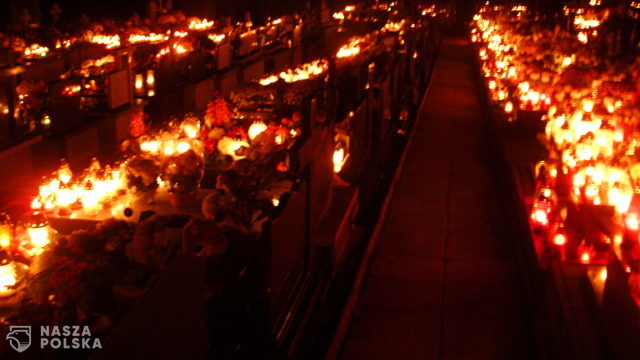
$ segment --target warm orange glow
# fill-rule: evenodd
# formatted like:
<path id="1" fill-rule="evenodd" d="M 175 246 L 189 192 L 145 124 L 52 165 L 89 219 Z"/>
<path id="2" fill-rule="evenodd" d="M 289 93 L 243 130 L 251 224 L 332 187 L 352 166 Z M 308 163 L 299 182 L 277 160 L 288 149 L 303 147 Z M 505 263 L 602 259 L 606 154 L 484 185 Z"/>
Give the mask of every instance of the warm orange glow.
<path id="1" fill-rule="evenodd" d="M 220 43 L 225 40 L 226 36 L 225 34 L 210 34 L 209 33 L 208 38 L 215 43 Z"/>
<path id="2" fill-rule="evenodd" d="M 143 75 L 141 74 L 136 74 L 135 77 L 134 83 L 135 93 L 139 95 L 144 93 L 144 88 Z"/>
<path id="3" fill-rule="evenodd" d="M 365 38 L 359 37 L 353 37 L 344 45 L 339 49 L 336 55 L 337 58 L 344 58 L 353 57 L 357 55 L 361 52 L 361 44 Z"/>
<path id="4" fill-rule="evenodd" d="M 266 86 L 274 83 L 281 79 L 287 83 L 290 83 L 307 80 L 318 76 L 325 72 L 328 68 L 328 62 L 324 59 L 320 59 L 301 65 L 294 69 L 289 69 L 280 73 L 279 75 L 268 75 L 258 80 L 259 84 Z"/>
<path id="5" fill-rule="evenodd" d="M 30 58 L 44 57 L 48 55 L 49 49 L 48 47 L 41 46 L 38 44 L 32 44 L 31 46 L 27 47 L 24 51 L 24 53 L 25 57 Z"/>
<path id="6" fill-rule="evenodd" d="M 99 34 L 95 35 L 89 37 L 88 41 L 95 44 L 105 45 L 106 48 L 109 49 L 117 48 L 121 46 L 120 37 L 119 35 L 103 35 Z"/>
<path id="7" fill-rule="evenodd" d="M 162 150 L 164 155 L 169 156 L 173 155 L 177 150 L 176 145 L 174 141 L 167 141 L 163 143 L 163 150 Z"/>
<path id="8" fill-rule="evenodd" d="M 190 150 L 191 148 L 191 146 L 189 142 L 187 141 L 179 141 L 176 148 L 177 150 L 177 152 L 181 154 L 186 152 Z"/>
<path id="9" fill-rule="evenodd" d="M 181 125 L 181 129 L 183 133 L 186 137 L 190 139 L 194 139 L 198 137 L 200 132 L 200 123 L 197 119 L 194 121 L 183 121 Z"/>
<path id="10" fill-rule="evenodd" d="M 190 22 L 188 26 L 189 30 L 198 30 L 196 31 L 206 30 L 211 28 L 215 25 L 213 20 L 209 20 L 205 18 L 206 19 L 195 19 Z"/>
<path id="11" fill-rule="evenodd" d="M 560 246 L 562 246 L 566 244 L 567 242 L 567 236 L 561 233 L 556 233 L 553 239 L 554 244 Z"/>
<path id="12" fill-rule="evenodd" d="M 267 130 L 267 125 L 263 122 L 260 121 L 252 123 L 248 130 L 248 137 L 252 140 L 254 139 L 260 134 Z"/>
<path id="13" fill-rule="evenodd" d="M 640 227 L 640 222 L 637 215 L 633 213 L 628 213 L 625 218 L 625 222 L 626 228 L 633 231 L 637 231 Z"/>
<path id="14" fill-rule="evenodd" d="M 510 114 L 513 112 L 514 108 L 513 103 L 510 101 L 509 101 L 505 103 L 505 105 L 504 109 L 505 113 Z"/>
<path id="15" fill-rule="evenodd" d="M 591 260 L 591 256 L 588 251 L 584 251 L 580 256 L 580 261 L 583 263 L 589 263 Z"/>
<path id="16" fill-rule="evenodd" d="M 246 140 L 240 139 L 233 139 L 226 136 L 218 141 L 217 148 L 222 154 L 231 156 L 235 160 L 239 160 L 244 158 L 245 156 L 236 154 L 240 149 L 244 147 L 250 147 Z"/>
<path id="17" fill-rule="evenodd" d="M 145 152 L 154 153 L 158 153 L 161 145 L 159 141 L 155 140 L 148 140 L 150 141 L 145 141 L 141 143 L 140 144 L 140 149 Z"/>
<path id="18" fill-rule="evenodd" d="M 181 44 L 174 44 L 173 48 L 174 48 L 175 53 L 181 55 L 179 54 L 183 54 L 189 51 L 187 47 L 185 45 Z"/>
<path id="19" fill-rule="evenodd" d="M 0 224 L 0 249 L 8 249 L 10 246 L 13 239 L 13 229 L 12 224 L 8 223 L 2 223 L 4 224 Z"/>
<path id="20" fill-rule="evenodd" d="M 546 225 L 549 223 L 548 214 L 545 210 L 537 208 L 532 212 L 531 216 L 532 220 L 542 225 Z"/>
<path id="21" fill-rule="evenodd" d="M 270 75 L 268 76 L 263 78 L 259 80 L 259 84 L 265 86 L 266 86 L 270 85 L 279 81 L 279 77 L 276 75 Z"/>
<path id="22" fill-rule="evenodd" d="M 320 59 L 302 65 L 292 70 L 290 69 L 284 72 L 280 72 L 280 78 L 284 80 L 285 82 L 290 83 L 309 79 L 316 76 L 320 75 L 328 69 L 328 64 L 326 60 Z"/>
<path id="23" fill-rule="evenodd" d="M 404 26 L 406 21 L 402 20 L 398 22 L 391 22 L 386 23 L 382 30 L 382 31 L 399 32 Z"/>
<path id="24" fill-rule="evenodd" d="M 78 95 L 80 92 L 82 88 L 81 89 L 81 85 L 71 85 L 67 86 L 63 89 L 62 94 L 65 96 L 69 96 L 69 97 Z"/>
<path id="25" fill-rule="evenodd" d="M 335 173 L 339 173 L 344 165 L 347 159 L 347 156 L 344 148 L 337 148 L 334 152 L 333 156 L 334 172 Z"/>
<path id="26" fill-rule="evenodd" d="M 128 39 L 128 42 L 132 44 L 143 43 L 157 43 L 169 40 L 169 36 L 162 34 L 150 33 L 148 34 L 131 34 Z"/>
<path id="27" fill-rule="evenodd" d="M 183 38 L 181 37 L 186 37 L 189 33 L 185 31 L 182 31 L 176 30 L 173 35 L 176 37 Z"/>
<path id="28" fill-rule="evenodd" d="M 27 230 L 30 240 L 31 244 L 36 248 L 42 248 L 50 243 L 49 232 L 46 226 L 40 226 L 36 227 L 29 227 Z"/>
<path id="29" fill-rule="evenodd" d="M 148 88 L 154 88 L 155 86 L 155 77 L 153 68 L 146 71 L 146 84 Z"/>
<path id="30" fill-rule="evenodd" d="M 12 261 L 10 263 L 0 266 L 0 296 L 4 297 L 12 294 L 16 291 L 10 287 L 14 286 L 17 282 L 17 277 L 15 265 Z"/>

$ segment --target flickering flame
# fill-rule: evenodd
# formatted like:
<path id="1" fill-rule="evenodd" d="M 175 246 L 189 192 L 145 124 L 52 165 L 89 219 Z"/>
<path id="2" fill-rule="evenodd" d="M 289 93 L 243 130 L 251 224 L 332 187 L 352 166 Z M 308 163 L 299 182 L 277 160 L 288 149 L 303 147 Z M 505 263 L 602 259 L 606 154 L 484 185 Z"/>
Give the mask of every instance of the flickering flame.
<path id="1" fill-rule="evenodd" d="M 599 19 L 592 17 L 588 17 L 581 15 L 577 15 L 574 20 L 574 24 L 576 28 L 580 30 L 591 29 L 596 28 L 600 26 L 601 22 Z"/>
<path id="2" fill-rule="evenodd" d="M 82 88 L 81 85 L 69 85 L 64 88 L 62 92 L 63 95 L 66 96 L 70 97 L 75 96 L 79 94 Z"/>
<path id="3" fill-rule="evenodd" d="M 200 123 L 195 123 L 195 124 L 183 122 L 181 126 L 182 130 L 184 134 L 187 138 L 194 139 L 198 137 L 200 130 Z"/>
<path id="4" fill-rule="evenodd" d="M 326 60 L 320 59 L 302 65 L 297 68 L 292 70 L 290 69 L 284 72 L 280 72 L 280 78 L 282 78 L 285 82 L 290 83 L 309 79 L 320 75 L 328 69 L 328 64 Z"/>
<path id="5" fill-rule="evenodd" d="M 513 112 L 514 108 L 513 103 L 510 101 L 509 101 L 505 103 L 505 105 L 504 109 L 505 113 L 510 114 Z"/>
<path id="6" fill-rule="evenodd" d="M 361 43 L 364 39 L 361 37 L 354 37 L 349 40 L 349 42 L 341 47 L 338 51 L 336 55 L 337 58 L 344 58 L 353 57 L 359 54 L 361 50 Z"/>
<path id="7" fill-rule="evenodd" d="M 177 55 L 178 54 L 183 54 L 189 51 L 187 47 L 185 45 L 181 44 L 174 44 L 173 48 Z"/>
<path id="8" fill-rule="evenodd" d="M 141 143 L 140 144 L 140 149 L 145 152 L 154 153 L 158 153 L 160 149 L 161 144 L 159 141 L 155 140 L 148 140 L 150 141 L 145 141 Z"/>
<path id="9" fill-rule="evenodd" d="M 562 66 L 567 67 L 573 64 L 575 56 L 574 54 L 574 56 L 570 56 L 564 57 L 562 62 Z"/>
<path id="10" fill-rule="evenodd" d="M 580 257 L 580 261 L 583 263 L 589 263 L 591 260 L 591 256 L 588 251 L 583 251 Z"/>
<path id="11" fill-rule="evenodd" d="M 205 18 L 206 19 L 199 20 L 201 19 L 195 19 L 190 22 L 188 26 L 189 29 L 198 31 L 205 30 L 212 28 L 214 26 L 214 22 L 213 20 L 209 20 Z"/>
<path id="12" fill-rule="evenodd" d="M 583 31 L 580 31 L 577 36 L 578 41 L 584 44 L 587 44 L 589 40 L 588 37 L 587 33 Z"/>
<path id="13" fill-rule="evenodd" d="M 155 86 L 155 77 L 153 68 L 146 71 L 146 84 L 148 88 L 154 88 Z"/>
<path id="14" fill-rule="evenodd" d="M 182 31 L 176 30 L 173 35 L 176 37 L 183 38 L 181 37 L 186 37 L 189 33 L 185 31 Z"/>
<path id="15" fill-rule="evenodd" d="M 15 285 L 17 281 L 17 276 L 15 266 L 13 262 L 0 266 L 0 296 L 7 296 L 11 294 L 16 291 L 10 287 Z"/>
<path id="16" fill-rule="evenodd" d="M 87 190 L 89 191 L 83 191 L 81 198 L 82 205 L 84 209 L 91 212 L 97 210 L 99 204 L 100 198 L 100 193 L 96 191 Z"/>
<path id="17" fill-rule="evenodd" d="M 67 39 L 59 40 L 61 39 L 56 40 L 55 47 L 57 49 L 64 48 L 68 48 L 77 40 L 74 38 L 72 39 Z"/>
<path id="18" fill-rule="evenodd" d="M 187 141 L 179 141 L 177 145 L 177 149 L 178 153 L 184 153 L 190 150 L 191 148 L 191 146 L 189 142 Z"/>
<path id="19" fill-rule="evenodd" d="M 137 74 L 135 75 L 134 86 L 135 90 L 137 94 L 145 92 L 144 91 L 144 86 L 143 75 L 141 74 Z"/>
<path id="20" fill-rule="evenodd" d="M 128 42 L 132 44 L 143 43 L 158 43 L 169 40 L 169 36 L 162 34 L 151 33 L 147 34 L 131 34 L 128 39 Z"/>
<path id="21" fill-rule="evenodd" d="M 632 213 L 628 213 L 625 218 L 625 222 L 626 228 L 633 231 L 637 231 L 640 227 L 640 222 L 637 215 Z"/>
<path id="22" fill-rule="evenodd" d="M 225 40 L 226 36 L 225 34 L 210 34 L 209 33 L 208 38 L 215 43 L 220 43 Z"/>
<path id="23" fill-rule="evenodd" d="M 584 100 L 583 101 L 583 110 L 587 113 L 589 113 L 593 111 L 594 107 L 594 101 L 590 99 L 586 99 Z"/>
<path id="24" fill-rule="evenodd" d="M 177 150 L 176 145 L 174 141 L 165 141 L 163 144 L 163 151 L 164 155 L 169 156 L 173 155 Z"/>
<path id="25" fill-rule="evenodd" d="M 562 246 L 566 244 L 567 242 L 567 236 L 561 233 L 556 233 L 553 239 L 554 244 L 560 246 Z"/>
<path id="26" fill-rule="evenodd" d="M 48 48 L 35 43 L 25 49 L 24 52 L 25 57 L 30 58 L 45 57 L 48 53 L 49 52 L 49 48 Z"/>
<path id="27" fill-rule="evenodd" d="M 347 157 L 344 148 L 338 148 L 334 151 L 333 155 L 334 173 L 339 173 L 342 169 L 345 163 L 346 163 Z"/>
<path id="28" fill-rule="evenodd" d="M 382 29 L 382 31 L 397 32 L 399 32 L 404 26 L 406 21 L 402 20 L 398 22 L 389 22 L 385 24 L 385 25 Z"/>
<path id="29" fill-rule="evenodd" d="M 266 86 L 278 81 L 278 77 L 287 83 L 291 83 L 310 79 L 318 76 L 325 72 L 328 68 L 328 62 L 324 59 L 319 59 L 302 65 L 294 69 L 289 69 L 280 73 L 279 75 L 268 75 L 258 80 L 259 84 Z"/>
<path id="30" fill-rule="evenodd" d="M 251 36 L 253 36 L 257 34 L 256 30 L 254 29 L 255 30 L 250 30 L 245 32 L 241 34 L 240 35 L 241 38 L 245 38 Z"/>
<path id="31" fill-rule="evenodd" d="M 7 249 L 10 247 L 12 240 L 12 225 L 10 224 L 3 224 L 5 225 L 0 225 L 0 249 Z"/>
<path id="32" fill-rule="evenodd" d="M 28 227 L 27 232 L 29 236 L 31 244 L 36 248 L 43 248 L 50 243 L 49 232 L 46 226 L 42 226 L 38 227 Z"/>
<path id="33" fill-rule="evenodd" d="M 532 212 L 531 218 L 536 222 L 542 225 L 547 225 L 549 221 L 547 211 L 537 208 Z"/>
<path id="34" fill-rule="evenodd" d="M 268 76 L 263 78 L 259 80 L 259 84 L 263 86 L 267 86 L 277 82 L 279 79 L 280 78 L 276 75 L 270 75 Z"/>
<path id="35" fill-rule="evenodd" d="M 260 134 L 267 130 L 267 125 L 263 122 L 260 121 L 252 123 L 248 130 L 248 137 L 252 140 L 254 139 Z"/>
<path id="36" fill-rule="evenodd" d="M 605 268 L 601 270 L 599 274 L 599 279 L 602 281 L 606 281 L 608 276 L 608 273 L 606 268 Z"/>
<path id="37" fill-rule="evenodd" d="M 166 56 L 170 53 L 170 48 L 168 47 L 166 47 L 162 49 L 155 55 L 155 59 L 157 60 L 161 60 L 162 58 Z"/>
<path id="38" fill-rule="evenodd" d="M 105 45 L 106 49 L 110 49 L 117 48 L 121 46 L 120 37 L 119 35 L 106 35 L 98 34 L 90 37 L 89 42 L 96 44 Z"/>

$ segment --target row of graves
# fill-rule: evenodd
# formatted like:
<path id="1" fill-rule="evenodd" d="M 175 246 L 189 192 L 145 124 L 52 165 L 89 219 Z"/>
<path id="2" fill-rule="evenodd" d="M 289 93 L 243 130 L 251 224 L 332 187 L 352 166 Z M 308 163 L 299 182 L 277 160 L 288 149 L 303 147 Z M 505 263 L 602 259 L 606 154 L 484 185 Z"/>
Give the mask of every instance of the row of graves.
<path id="1" fill-rule="evenodd" d="M 482 76 L 496 118 L 505 120 L 498 123 L 507 145 L 507 156 L 518 161 L 514 167 L 531 239 L 530 245 L 538 267 L 546 274 L 547 290 L 554 288 L 560 293 L 559 302 L 549 307 L 569 324 L 569 341 L 575 353 L 586 352 L 598 357 L 636 358 L 639 350 L 636 340 L 640 334 L 638 315 L 640 310 L 639 225 L 639 164 L 637 160 L 638 122 L 638 60 L 606 57 L 599 47 L 601 26 L 615 10 L 604 7 L 599 2 L 565 7 L 562 27 L 550 28 L 541 23 L 522 5 L 510 7 L 487 5 L 473 19 L 470 40 L 475 44 Z M 637 18 L 638 7 L 633 2 L 626 10 L 632 18 Z"/>
<path id="2" fill-rule="evenodd" d="M 325 55 L 308 61 L 288 57 L 281 70 L 264 56 L 243 62 L 241 75 L 217 87 L 217 96 L 210 91 L 203 110 L 179 111 L 161 121 L 148 121 L 137 111 L 114 136 L 121 154 L 114 161 L 89 160 L 89 166 L 78 170 L 65 160 L 34 189 L 26 216 L 4 214 L 0 220 L 0 310 L 3 321 L 2 335 L 13 336 L 13 325 L 49 326 L 47 332 L 34 331 L 34 343 L 45 344 L 42 349 L 33 346 L 24 352 L 34 357 L 60 358 L 71 355 L 95 358 L 134 357 L 205 357 L 238 358 L 300 355 L 303 331 L 353 253 L 361 246 L 384 179 L 393 171 L 399 150 L 409 133 L 439 45 L 438 29 L 449 15 L 432 7 L 421 6 L 401 16 L 395 3 L 365 7 L 370 24 L 364 27 L 354 5 L 332 16 L 348 40 Z M 169 45 L 149 40 L 145 47 L 159 47 L 173 66 L 157 62 L 138 67 L 140 48 L 119 48 L 110 65 L 106 89 L 117 85 L 112 76 L 121 72 L 129 92 L 127 100 L 144 107 L 175 83 L 174 75 L 205 82 L 211 69 L 198 69 L 196 65 L 182 66 L 176 52 L 190 35 L 180 36 L 171 31 Z M 85 329 L 76 347 L 51 328 L 73 324 Z M 91 79 L 70 89 L 78 107 L 91 87 Z M 107 90 L 104 97 L 94 96 L 96 110 L 100 102 L 123 94 Z M 8 358 L 18 353 L 2 343 L 0 353 Z M 90 73 L 96 85 L 101 78 L 98 63 Z M 242 53 L 242 35 L 232 48 Z M 51 112 L 51 131 L 55 131 L 56 112 Z M 195 29 L 198 38 L 209 37 L 205 30 Z M 295 21 L 292 32 L 285 42 L 295 41 Z M 258 63 L 259 70 L 245 71 Z M 107 136 L 101 127 L 98 136 Z M 216 75 L 224 83 L 225 74 Z"/>

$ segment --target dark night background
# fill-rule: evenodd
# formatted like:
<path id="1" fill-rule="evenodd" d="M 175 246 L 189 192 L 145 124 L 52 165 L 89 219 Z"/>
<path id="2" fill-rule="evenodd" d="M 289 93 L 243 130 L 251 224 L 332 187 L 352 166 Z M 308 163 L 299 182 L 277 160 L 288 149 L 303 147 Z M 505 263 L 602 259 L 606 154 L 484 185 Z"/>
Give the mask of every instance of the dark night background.
<path id="1" fill-rule="evenodd" d="M 85 12 L 92 19 L 111 18 L 122 19 L 130 16 L 136 11 L 142 18 L 147 15 L 149 1 L 141 0 L 113 0 L 101 1 L 79 0 L 2 0 L 0 4 L 0 22 L 4 25 L 10 24 L 12 20 L 17 18 L 22 8 L 29 8 L 33 16 L 38 20 L 42 19 L 46 24 L 49 9 L 53 3 L 57 2 L 62 10 L 62 18 L 68 21 L 76 19 Z M 186 15 L 209 16 L 230 16 L 235 19 L 242 18 L 245 11 L 251 11 L 255 18 L 274 16 L 287 13 L 300 12 L 308 3 L 314 7 L 320 5 L 320 1 L 282 0 L 273 1 L 265 0 L 173 0 L 173 9 L 182 10 Z M 337 8 L 351 2 L 342 0 L 326 0 L 325 3 L 331 8 Z"/>
<path id="2" fill-rule="evenodd" d="M 62 10 L 62 20 L 72 22 L 85 12 L 93 20 L 113 18 L 119 20 L 126 19 L 136 12 L 142 17 L 146 17 L 148 13 L 149 1 L 141 0 L 109 0 L 105 1 L 77 0 L 1 0 L 0 5 L 0 23 L 3 28 L 15 22 L 23 8 L 29 8 L 30 12 L 37 22 L 46 25 L 50 17 L 49 12 L 53 3 L 57 2 Z M 278 16 L 282 14 L 299 13 L 308 5 L 315 8 L 320 6 L 320 0 L 184 0 L 161 0 L 164 2 L 173 1 L 173 9 L 181 10 L 188 16 L 209 16 L 213 17 L 230 16 L 234 19 L 242 19 L 245 11 L 251 11 L 254 21 L 260 21 L 270 16 Z M 485 1 L 477 0 L 440 0 L 434 2 L 439 3 L 455 2 L 458 14 L 465 17 L 470 16 L 477 7 Z M 531 1 L 522 1 L 541 11 L 550 13 L 560 10 L 565 2 L 560 0 L 533 0 Z M 341 0 L 325 0 L 326 5 L 331 9 L 341 8 L 357 1 Z M 516 3 L 512 1 L 491 1 L 495 3 Z M 401 0 L 400 2 L 419 3 L 415 0 Z"/>

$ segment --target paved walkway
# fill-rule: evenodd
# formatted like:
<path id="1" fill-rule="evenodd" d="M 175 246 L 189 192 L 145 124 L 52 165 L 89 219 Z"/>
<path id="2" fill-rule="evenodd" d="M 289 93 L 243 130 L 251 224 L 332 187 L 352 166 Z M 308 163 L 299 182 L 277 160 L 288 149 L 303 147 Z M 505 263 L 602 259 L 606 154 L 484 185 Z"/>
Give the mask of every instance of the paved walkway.
<path id="1" fill-rule="evenodd" d="M 439 61 L 436 66 L 427 102 L 418 127 L 381 236 L 362 290 L 341 355 L 343 359 L 535 359 L 533 337 L 517 269 L 514 241 L 518 241 L 510 232 L 508 217 L 503 208 L 503 187 L 495 177 L 492 139 L 488 130 L 487 117 L 480 103 L 474 80 L 472 50 L 465 40 L 448 38 L 443 44 Z"/>

